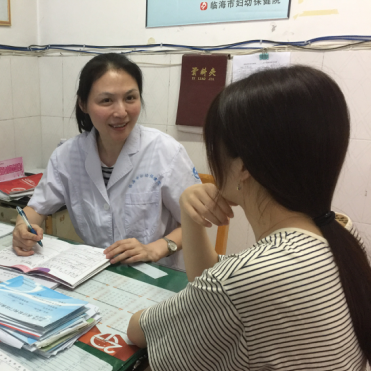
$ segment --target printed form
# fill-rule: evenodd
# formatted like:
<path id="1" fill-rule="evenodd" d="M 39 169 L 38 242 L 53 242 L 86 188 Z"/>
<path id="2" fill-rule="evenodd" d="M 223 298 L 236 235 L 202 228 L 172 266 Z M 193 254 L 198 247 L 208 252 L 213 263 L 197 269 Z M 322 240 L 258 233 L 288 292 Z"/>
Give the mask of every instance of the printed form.
<path id="1" fill-rule="evenodd" d="M 55 290 L 66 295 L 89 302 L 99 307 L 102 319 L 96 326 L 96 328 L 84 335 L 80 340 L 89 345 L 123 360 L 127 359 L 120 352 L 121 348 L 129 347 L 131 343 L 127 336 L 126 332 L 131 316 L 136 312 L 161 302 L 175 295 L 174 292 L 151 285 L 119 274 L 108 271 L 103 271 L 81 285 L 73 291 L 61 288 Z M 134 354 L 137 348 L 131 353 Z"/>
<path id="2" fill-rule="evenodd" d="M 291 52 L 270 52 L 265 54 L 265 58 L 261 59 L 258 53 L 249 55 L 237 56 L 233 56 L 233 69 L 232 82 L 242 79 L 258 71 L 273 68 L 277 68 L 287 66 L 291 63 L 290 62 Z"/>
<path id="3" fill-rule="evenodd" d="M 1 344 L 0 357 L 0 367 L 1 371 L 69 371 L 112 371 L 112 366 L 102 360 L 75 346 L 60 353 L 56 357 L 44 358 L 27 351 L 17 349 Z"/>
<path id="4" fill-rule="evenodd" d="M 0 223 L 0 238 L 9 234 L 13 232 L 14 228 L 14 226 L 13 225 L 9 225 Z"/>

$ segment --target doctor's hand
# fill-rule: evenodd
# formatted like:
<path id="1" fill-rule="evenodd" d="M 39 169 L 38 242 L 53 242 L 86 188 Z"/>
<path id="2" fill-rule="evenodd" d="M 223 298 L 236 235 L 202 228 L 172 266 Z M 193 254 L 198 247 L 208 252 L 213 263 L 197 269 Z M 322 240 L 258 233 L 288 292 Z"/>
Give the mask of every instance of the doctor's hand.
<path id="1" fill-rule="evenodd" d="M 130 238 L 128 239 L 124 239 L 116 242 L 104 250 L 103 254 L 106 254 L 106 258 L 110 260 L 111 264 L 119 262 L 126 264 L 131 264 L 142 261 L 158 261 L 162 256 L 159 255 L 158 249 L 154 248 L 154 244 L 152 243 L 145 245 L 140 242 L 134 238 Z"/>
<path id="2" fill-rule="evenodd" d="M 208 183 L 206 184 L 198 184 L 188 187 L 182 194 L 179 201 L 180 201 L 181 210 L 186 214 L 196 223 L 205 227 L 211 227 L 213 223 L 218 226 L 229 224 L 229 219 L 234 216 L 230 203 L 224 198 L 220 194 L 217 188 L 214 184 Z"/>
<path id="3" fill-rule="evenodd" d="M 33 247 L 35 244 L 43 238 L 43 229 L 39 225 L 35 224 L 30 224 L 38 234 L 36 235 L 30 232 L 29 231 L 25 223 L 22 222 L 16 225 L 13 231 L 13 248 L 16 254 L 22 256 L 29 256 L 34 254 Z"/>

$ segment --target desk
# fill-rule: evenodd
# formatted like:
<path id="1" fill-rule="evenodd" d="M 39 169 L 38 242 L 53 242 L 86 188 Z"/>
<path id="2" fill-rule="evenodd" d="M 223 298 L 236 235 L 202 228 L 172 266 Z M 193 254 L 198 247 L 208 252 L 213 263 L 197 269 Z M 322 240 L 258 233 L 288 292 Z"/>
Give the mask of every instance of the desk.
<path id="1" fill-rule="evenodd" d="M 132 279 L 142 283 L 151 285 L 157 288 L 168 290 L 174 292 L 178 292 L 187 286 L 188 281 L 185 273 L 151 263 L 155 267 L 167 273 L 168 275 L 155 279 L 129 266 L 126 266 L 119 264 L 106 268 L 103 275 L 107 278 L 113 275 L 116 277 L 122 277 L 120 281 L 124 282 L 121 288 L 125 288 L 125 281 L 132 280 Z M 79 341 L 73 345 L 103 360 L 112 366 L 113 371 L 133 370 L 133 366 L 137 371 L 138 369 L 136 364 L 139 358 L 145 359 L 146 355 L 146 350 L 140 350 L 125 361 L 121 360 Z M 78 291 L 84 284 L 75 289 L 74 291 L 70 291 L 70 296 L 81 295 Z M 4 239 L 0 239 L 0 249 L 5 243 L 1 244 L 1 240 L 5 240 L 7 237 L 2 238 Z M 88 285 L 91 281 L 94 285 L 94 276 L 91 280 L 87 281 Z M 101 279 L 100 285 L 106 286 L 105 282 Z M 99 302 L 95 302 L 94 304 L 99 306 Z M 105 289 L 102 290 L 109 291 L 109 288 Z M 137 308 L 138 310 L 143 308 Z M 54 357 L 58 358 L 58 355 Z"/>
<path id="2" fill-rule="evenodd" d="M 118 264 L 106 268 L 106 271 L 115 273 L 164 289 L 175 292 L 179 292 L 187 285 L 188 281 L 185 273 L 168 268 L 159 266 L 152 263 L 152 265 L 168 274 L 169 275 L 156 279 L 154 279 L 144 274 L 129 266 L 125 266 Z M 123 362 L 96 349 L 79 341 L 75 345 L 94 355 L 112 365 L 114 371 L 132 370 L 138 358 L 146 356 L 146 350 L 141 350 L 125 362 Z M 77 286 L 76 290 L 78 290 Z"/>

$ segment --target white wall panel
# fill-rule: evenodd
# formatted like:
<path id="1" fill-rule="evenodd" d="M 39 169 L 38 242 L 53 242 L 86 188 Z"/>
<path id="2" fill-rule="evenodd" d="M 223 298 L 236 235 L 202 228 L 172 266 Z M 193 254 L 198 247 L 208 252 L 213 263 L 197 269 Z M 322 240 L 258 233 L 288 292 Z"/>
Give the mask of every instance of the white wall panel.
<path id="1" fill-rule="evenodd" d="M 13 106 L 11 80 L 11 66 L 9 57 L 0 57 L 0 120 L 3 120 L 13 118 Z"/>
<path id="2" fill-rule="evenodd" d="M 39 59 L 40 88 L 41 112 L 41 116 L 52 116 L 63 117 L 63 57 L 44 57 Z"/>
<path id="3" fill-rule="evenodd" d="M 11 60 L 11 74 L 12 88 L 13 110 L 14 118 L 28 117 L 33 116 L 40 116 L 40 86 L 38 58 L 32 57 L 13 57 Z"/>
<path id="4" fill-rule="evenodd" d="M 25 168 L 41 168 L 42 162 L 42 150 L 41 129 L 40 116 L 33 117 L 19 118 L 14 119 L 15 141 L 15 156 L 23 156 L 23 163 Z"/>

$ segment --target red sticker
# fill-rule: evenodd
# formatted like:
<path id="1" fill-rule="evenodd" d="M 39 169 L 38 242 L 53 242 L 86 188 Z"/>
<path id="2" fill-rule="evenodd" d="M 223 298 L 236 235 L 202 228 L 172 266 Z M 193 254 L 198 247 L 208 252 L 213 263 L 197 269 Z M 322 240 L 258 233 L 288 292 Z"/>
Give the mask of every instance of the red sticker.
<path id="1" fill-rule="evenodd" d="M 207 10 L 208 6 L 208 3 L 206 2 L 201 2 L 200 7 L 201 10 L 204 11 L 202 10 Z"/>
<path id="2" fill-rule="evenodd" d="M 124 361 L 128 359 L 140 349 L 133 345 L 129 345 L 124 341 L 120 335 L 116 334 L 102 334 L 95 325 L 91 330 L 78 339 L 80 341 L 108 354 Z"/>

